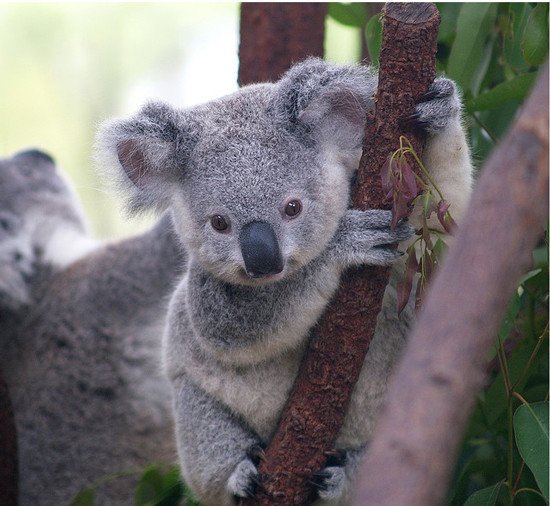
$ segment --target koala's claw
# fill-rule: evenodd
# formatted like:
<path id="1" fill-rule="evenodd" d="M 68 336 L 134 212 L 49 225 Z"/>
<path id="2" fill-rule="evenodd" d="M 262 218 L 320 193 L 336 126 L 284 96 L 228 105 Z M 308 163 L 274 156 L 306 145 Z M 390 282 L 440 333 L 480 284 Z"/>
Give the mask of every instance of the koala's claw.
<path id="1" fill-rule="evenodd" d="M 247 498 L 254 497 L 258 488 L 259 482 L 259 473 L 253 462 L 248 457 L 239 463 L 229 478 L 227 485 L 228 490 L 235 496 L 239 498 Z"/>
<path id="2" fill-rule="evenodd" d="M 343 467 L 339 466 L 330 466 L 314 474 L 311 481 L 317 491 L 319 498 L 327 500 L 334 500 L 340 498 L 343 494 L 346 482 L 346 475 Z"/>
<path id="3" fill-rule="evenodd" d="M 334 449 L 329 451 L 324 452 L 324 454 L 327 458 L 326 467 L 339 466 L 343 467 L 346 463 L 347 459 L 347 452 L 344 450 L 338 449 Z"/>
<path id="4" fill-rule="evenodd" d="M 431 100 L 452 97 L 456 92 L 456 87 L 453 81 L 445 78 L 438 78 L 431 84 L 429 89 L 427 93 L 423 96 L 420 102 L 427 102 Z"/>
<path id="5" fill-rule="evenodd" d="M 252 461 L 255 466 L 258 466 L 261 461 L 265 458 L 265 445 L 259 444 L 251 445 L 246 452 L 247 457 Z"/>
<path id="6" fill-rule="evenodd" d="M 448 126 L 452 119 L 457 117 L 460 112 L 460 103 L 456 86 L 453 81 L 443 78 L 438 78 L 432 84 L 429 90 L 417 105 L 414 113 L 404 120 L 408 124 L 412 124 L 430 133 L 434 133 L 443 130 Z"/>

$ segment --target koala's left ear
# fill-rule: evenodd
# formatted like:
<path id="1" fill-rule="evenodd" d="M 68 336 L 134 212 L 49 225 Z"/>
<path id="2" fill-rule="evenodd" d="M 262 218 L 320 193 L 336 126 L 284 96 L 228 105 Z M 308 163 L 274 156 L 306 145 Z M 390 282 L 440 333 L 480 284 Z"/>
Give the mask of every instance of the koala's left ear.
<path id="1" fill-rule="evenodd" d="M 122 191 L 127 200 L 127 207 L 132 212 L 137 212 L 152 208 L 163 210 L 169 207 L 173 185 L 181 181 L 189 154 L 193 147 L 198 133 L 190 118 L 185 117 L 183 112 L 178 111 L 166 104 L 159 102 L 154 102 L 146 105 L 133 117 L 123 120 L 115 120 L 107 122 L 100 127 L 96 142 L 98 163 L 100 172 L 109 171 L 109 176 L 114 176 L 117 185 Z"/>
<path id="2" fill-rule="evenodd" d="M 275 106 L 280 116 L 286 120 L 288 129 L 297 135 L 303 142 L 316 144 L 319 148 L 332 150 L 341 157 L 346 165 L 355 165 L 358 161 L 357 154 L 360 150 L 363 138 L 367 111 L 372 105 L 372 97 L 375 91 L 377 82 L 376 74 L 368 67 L 359 65 L 335 65 L 316 58 L 310 58 L 294 66 L 286 73 L 278 84 L 279 88 Z"/>

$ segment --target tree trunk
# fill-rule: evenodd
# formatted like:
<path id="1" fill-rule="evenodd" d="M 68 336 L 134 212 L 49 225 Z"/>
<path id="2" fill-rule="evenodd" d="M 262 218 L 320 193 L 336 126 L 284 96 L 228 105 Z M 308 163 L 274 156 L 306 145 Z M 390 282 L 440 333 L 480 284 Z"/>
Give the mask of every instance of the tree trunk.
<path id="1" fill-rule="evenodd" d="M 300 61 L 309 56 L 324 56 L 324 26 L 327 7 L 326 3 L 241 3 L 241 10 L 239 60 L 240 64 L 238 81 L 240 85 L 277 80 L 293 63 Z"/>
<path id="2" fill-rule="evenodd" d="M 332 303 L 313 332 L 309 347 L 277 430 L 260 465 L 262 484 L 257 498 L 244 504 L 306 504 L 312 500 L 314 491 L 310 482 L 313 474 L 325 466 L 326 452 L 332 450 L 347 409 L 353 388 L 357 380 L 374 331 L 389 273 L 389 269 L 369 267 L 351 270 L 345 274 Z M 375 99 L 376 109 L 367 129 L 363 157 L 359 169 L 358 182 L 353 194 L 353 206 L 362 209 L 383 207 L 384 194 L 381 187 L 380 169 L 390 153 L 399 147 L 399 135 L 407 135 L 420 154 L 423 141 L 421 133 L 402 126 L 401 120 L 414 112 L 415 104 L 427 91 L 435 76 L 435 56 L 439 14 L 433 4 L 406 4 L 390 3 L 386 5 L 378 91 Z"/>
<path id="3" fill-rule="evenodd" d="M 390 385 L 387 400 L 358 480 L 358 487 L 354 504 L 423 506 L 442 504 L 464 429 L 478 392 L 482 388 L 487 354 L 494 340 L 507 305 L 520 276 L 531 264 L 531 252 L 541 235 L 548 216 L 548 64 L 516 123 L 486 163 L 466 215 L 443 265 L 433 283 L 415 329 L 409 340 L 407 350 Z"/>

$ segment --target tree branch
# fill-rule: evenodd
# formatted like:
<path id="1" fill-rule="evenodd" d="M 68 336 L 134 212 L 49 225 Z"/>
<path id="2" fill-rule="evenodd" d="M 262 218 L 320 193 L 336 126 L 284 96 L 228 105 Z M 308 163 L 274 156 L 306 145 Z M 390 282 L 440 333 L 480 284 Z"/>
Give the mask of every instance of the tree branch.
<path id="1" fill-rule="evenodd" d="M 464 428 L 484 379 L 485 359 L 520 275 L 530 267 L 532 249 L 541 235 L 548 216 L 548 64 L 516 123 L 486 163 L 469 208 L 443 266 L 434 280 L 416 327 L 409 341 L 407 351 L 391 383 L 385 407 L 378 421 L 377 429 L 362 467 L 355 500 L 356 505 L 437 505 L 443 502 Z"/>
<path id="2" fill-rule="evenodd" d="M 276 80 L 295 62 L 301 61 L 309 56 L 324 56 L 324 26 L 327 4 L 321 3 L 241 3 L 239 62 L 239 75 L 238 80 L 240 85 Z"/>
<path id="3" fill-rule="evenodd" d="M 262 485 L 258 498 L 245 504 L 307 504 L 314 496 L 310 481 L 313 473 L 322 468 L 326 461 L 325 452 L 332 450 L 340 428 L 343 423 L 353 388 L 357 380 L 374 331 L 389 273 L 389 269 L 364 268 L 347 271 L 332 303 L 313 332 L 310 344 L 278 428 L 260 465 Z M 391 3 L 386 5 L 383 44 L 375 111 L 369 118 L 363 157 L 359 168 L 358 183 L 353 195 L 353 206 L 362 209 L 382 207 L 384 197 L 378 172 L 390 153 L 399 147 L 399 136 L 405 134 L 420 153 L 423 141 L 419 133 L 401 124 L 401 119 L 413 113 L 416 103 L 427 91 L 435 75 L 435 55 L 439 16 L 434 4 L 403 4 Z"/>

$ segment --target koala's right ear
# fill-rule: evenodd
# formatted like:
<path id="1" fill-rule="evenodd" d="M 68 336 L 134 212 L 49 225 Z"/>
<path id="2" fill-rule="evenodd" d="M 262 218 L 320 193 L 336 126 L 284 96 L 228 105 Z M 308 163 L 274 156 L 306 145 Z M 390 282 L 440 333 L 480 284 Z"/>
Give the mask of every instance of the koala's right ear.
<path id="1" fill-rule="evenodd" d="M 186 163 L 198 135 L 198 130 L 191 118 L 183 112 L 177 111 L 168 105 L 160 102 L 152 102 L 143 107 L 135 116 L 122 120 L 114 120 L 104 123 L 99 129 L 96 141 L 96 156 L 100 171 L 107 175 L 111 180 L 114 176 L 117 185 L 127 199 L 127 207 L 130 212 L 134 213 L 149 209 L 165 210 L 169 206 L 173 187 L 182 180 Z"/>

